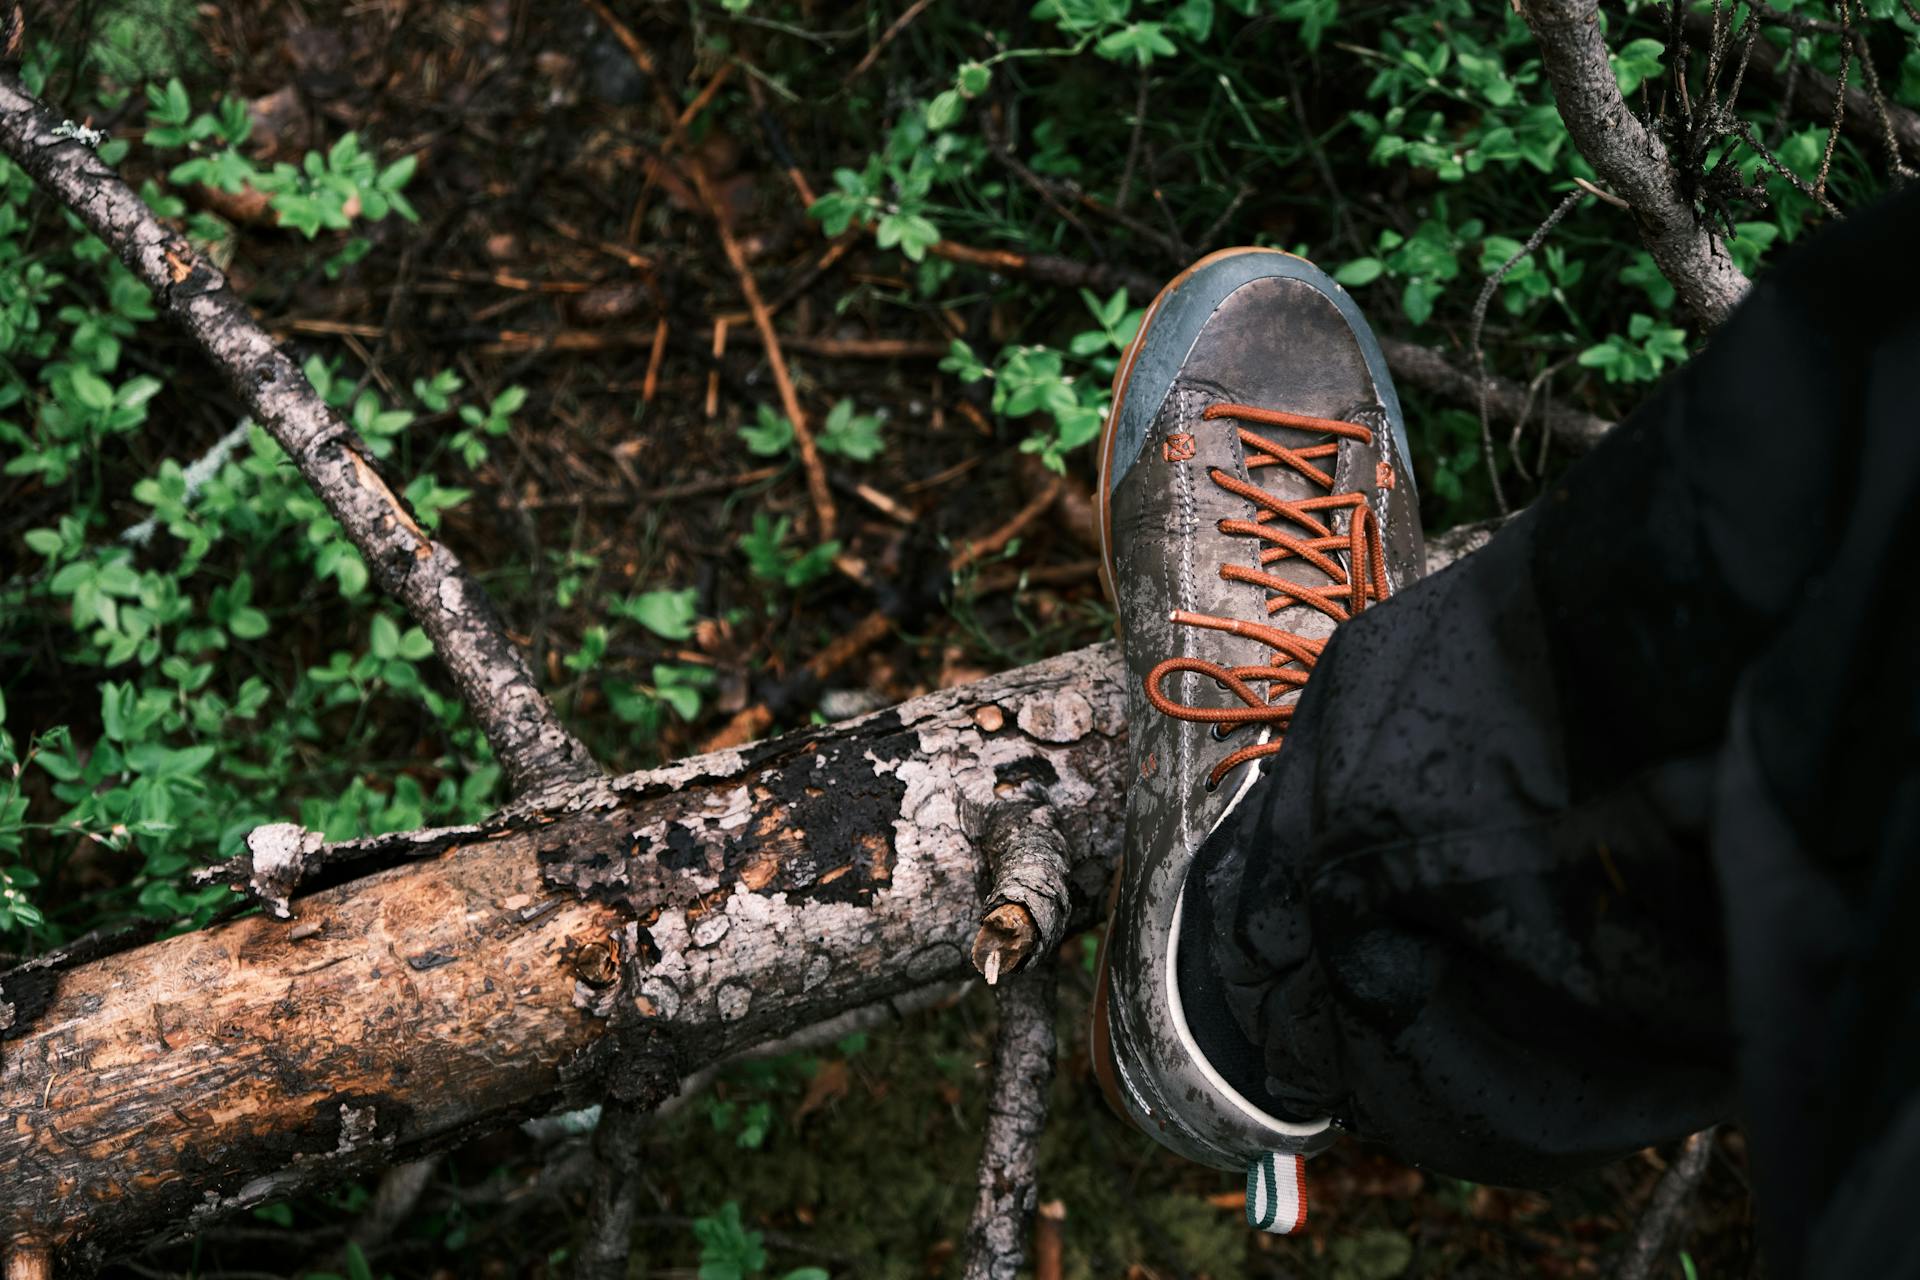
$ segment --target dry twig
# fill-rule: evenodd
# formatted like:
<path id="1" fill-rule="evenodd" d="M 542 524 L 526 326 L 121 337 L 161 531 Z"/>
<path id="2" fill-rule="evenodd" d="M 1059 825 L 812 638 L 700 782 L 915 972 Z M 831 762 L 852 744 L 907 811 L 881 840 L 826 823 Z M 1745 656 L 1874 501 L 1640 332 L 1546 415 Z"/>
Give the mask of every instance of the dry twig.
<path id="1" fill-rule="evenodd" d="M 644 43 L 599 0 L 583 0 L 586 5 L 616 39 L 652 86 L 679 153 L 679 161 L 715 226 L 724 253 L 732 269 L 761 339 L 783 408 L 792 425 L 815 515 L 817 541 L 832 539 L 838 518 L 818 446 L 798 398 L 769 310 L 741 246 L 733 232 L 725 206 L 697 154 L 687 142 L 684 127 L 660 75 L 656 61 Z"/>
<path id="2" fill-rule="evenodd" d="M 1714 1146 L 1714 1130 L 1710 1128 L 1689 1136 L 1656 1187 L 1642 1216 L 1633 1240 L 1621 1258 L 1615 1274 L 1617 1280 L 1648 1280 L 1670 1244 L 1684 1208 L 1702 1180 L 1710 1162 Z"/>
<path id="3" fill-rule="evenodd" d="M 1020 972 L 1035 956 L 1049 955 L 1062 939 L 1072 903 L 1066 877 L 1069 861 L 1065 840 L 1044 807 L 1032 802 L 1002 801 L 993 805 L 980 820 L 981 831 L 976 841 L 993 875 L 980 927 L 971 949 L 971 961 L 990 985 L 996 985 L 1002 975 Z"/>
<path id="4" fill-rule="evenodd" d="M 1518 263 L 1539 248 L 1551 231 L 1589 192 L 1583 188 L 1578 188 L 1561 200 L 1524 244 L 1485 280 L 1472 311 L 1469 345 L 1475 367 L 1476 387 L 1476 403 L 1479 415 L 1482 452 L 1497 509 L 1502 516 L 1510 511 L 1499 476 L 1489 418 L 1489 381 L 1481 341 L 1487 309 L 1500 284 Z"/>
<path id="5" fill-rule="evenodd" d="M 901 32 L 932 4 L 933 0 L 915 0 L 912 4 L 892 23 L 848 75 L 846 83 L 850 84 L 861 77 L 873 66 L 884 51 Z"/>

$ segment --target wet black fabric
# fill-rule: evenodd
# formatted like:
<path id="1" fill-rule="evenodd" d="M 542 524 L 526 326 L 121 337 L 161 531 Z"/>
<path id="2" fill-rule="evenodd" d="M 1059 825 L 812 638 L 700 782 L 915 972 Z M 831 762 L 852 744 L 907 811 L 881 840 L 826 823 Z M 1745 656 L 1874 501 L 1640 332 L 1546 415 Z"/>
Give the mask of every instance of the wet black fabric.
<path id="1" fill-rule="evenodd" d="M 1920 1237 L 1906 1220 L 1920 1201 L 1920 249 L 1920 192 L 1907 192 L 1786 254 L 1706 349 L 1484 550 L 1342 626 L 1324 654 L 1281 752 L 1196 864 L 1204 900 L 1183 931 L 1183 951 L 1204 948 L 1207 972 L 1182 975 L 1196 1023 L 1243 1032 L 1237 1077 L 1291 1111 L 1325 1111 L 1418 1164 L 1476 1181 L 1534 1186 L 1734 1115 L 1749 1131 L 1761 1236 L 1776 1277 L 1920 1275 Z"/>

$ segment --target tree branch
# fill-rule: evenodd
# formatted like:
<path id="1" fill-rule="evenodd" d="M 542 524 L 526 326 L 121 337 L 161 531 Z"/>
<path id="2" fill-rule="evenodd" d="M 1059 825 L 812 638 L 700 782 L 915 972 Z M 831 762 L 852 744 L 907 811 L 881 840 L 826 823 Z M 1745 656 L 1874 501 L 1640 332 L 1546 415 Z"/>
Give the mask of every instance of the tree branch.
<path id="1" fill-rule="evenodd" d="M 378 473 L 364 444 L 348 424 L 317 395 L 296 365 L 271 340 L 217 270 L 181 235 L 161 224 L 130 187 L 84 143 L 62 135 L 63 120 L 27 91 L 11 70 L 0 72 L 0 148 L 110 246 L 150 289 L 164 312 L 203 350 L 256 420 L 281 445 L 360 552 L 379 586 L 402 602 L 430 639 L 518 793 L 599 773 L 585 747 L 562 725 L 506 631 L 490 600 L 449 549 L 426 533 Z"/>
<path id="2" fill-rule="evenodd" d="M 1481 395 L 1480 379 L 1433 348 L 1384 337 L 1379 342 L 1394 377 L 1403 385 L 1416 387 L 1439 398 L 1474 405 Z M 1587 453 L 1614 425 L 1613 421 L 1575 409 L 1555 405 L 1544 414 L 1545 426 L 1559 444 L 1573 453 Z M 1496 375 L 1485 376 L 1485 398 L 1488 415 L 1505 423 L 1519 423 L 1531 416 L 1533 397 L 1524 385 Z"/>
<path id="3" fill-rule="evenodd" d="M 1633 1241 L 1623 1255 L 1616 1271 L 1616 1280 L 1648 1280 L 1671 1242 L 1682 1211 L 1703 1178 L 1711 1159 L 1714 1145 L 1714 1130 L 1710 1128 L 1689 1136 L 1657 1185 L 1644 1212 Z"/>
<path id="4" fill-rule="evenodd" d="M 983 876 L 961 818 L 962 804 L 988 805 L 1003 784 L 1038 788 L 1067 829 L 1078 902 L 1094 902 L 1118 844 L 1125 783 L 1123 674 L 1110 647 L 1094 647 L 837 726 L 641 774 L 549 792 L 540 805 L 475 826 L 358 841 L 350 851 L 389 869 L 292 901 L 296 924 L 254 916 L 62 969 L 41 966 L 0 979 L 0 1112 L 20 1121 L 0 1128 L 0 1239 L 37 1240 L 75 1267 L 313 1184 L 428 1154 L 526 1116 L 607 1099 L 645 1109 L 674 1092 L 691 1069 L 855 1007 L 966 974 Z M 990 705 L 1002 714 L 998 729 L 984 729 L 976 713 Z"/>
<path id="5" fill-rule="evenodd" d="M 357 881 L 292 899 L 293 924 L 259 915 L 103 956 L 52 955 L 0 974 L 0 1112 L 18 1122 L 0 1127 L 0 1236 L 22 1256 L 57 1247 L 74 1270 L 316 1184 L 422 1157 L 527 1117 L 611 1099 L 645 1108 L 674 1093 L 692 1070 L 849 1010 L 964 975 L 982 910 L 985 874 L 963 815 L 1009 788 L 1046 805 L 1063 838 L 1072 927 L 1089 923 L 1119 843 L 1126 789 L 1124 671 L 1110 643 L 1078 651 L 838 725 L 625 777 L 556 788 L 477 825 L 344 841 L 313 852 L 321 863 L 385 867 Z M 1455 543 L 1433 541 L 1429 567 L 1444 565 Z"/>
<path id="6" fill-rule="evenodd" d="M 1048 1092 L 1055 1068 L 1054 1012 L 1057 965 L 1045 964 L 1015 975 L 1001 985 L 991 1101 L 977 1182 L 977 1196 L 968 1231 L 964 1280 L 1014 1280 L 1023 1263 L 1028 1229 L 1037 1205 L 1038 1143 L 1047 1119 Z"/>
<path id="7" fill-rule="evenodd" d="M 1890 132 L 1899 150 L 1898 160 L 1910 157 L 1920 160 L 1920 114 L 1891 100 L 1876 103 L 1871 92 L 1856 85 L 1847 86 L 1844 93 L 1843 129 L 1864 142 L 1880 144 Z M 1809 115 L 1823 118 L 1831 115 L 1838 85 L 1834 78 L 1803 64 L 1790 80 L 1782 67 L 1785 55 L 1768 40 L 1756 41 L 1751 60 L 1752 69 L 1772 85 L 1790 87 L 1793 107 Z M 1690 39 L 1706 43 L 1712 39 L 1713 24 L 1710 15 L 1689 11 L 1683 20 Z M 1763 26 L 1773 19 L 1762 18 Z"/>
<path id="8" fill-rule="evenodd" d="M 1578 149 L 1612 191 L 1630 204 L 1642 240 L 1661 271 L 1705 328 L 1717 328 L 1747 291 L 1749 283 L 1717 238 L 1701 223 L 1691 202 L 1684 195 L 1664 144 L 1630 111 L 1620 92 L 1599 21 L 1597 0 L 1525 0 L 1522 11 L 1541 51 L 1560 114 Z"/>

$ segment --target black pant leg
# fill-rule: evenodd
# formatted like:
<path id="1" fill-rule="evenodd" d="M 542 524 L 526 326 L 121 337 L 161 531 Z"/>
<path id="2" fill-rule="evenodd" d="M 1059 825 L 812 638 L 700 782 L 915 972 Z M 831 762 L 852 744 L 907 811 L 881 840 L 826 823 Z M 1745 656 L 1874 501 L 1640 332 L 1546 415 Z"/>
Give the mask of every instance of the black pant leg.
<path id="1" fill-rule="evenodd" d="M 1737 1092 L 1754 1142 L 1763 1225 L 1778 1269 L 1794 1275 L 1811 1231 L 1831 1256 L 1868 1238 L 1876 1190 L 1913 1204 L 1920 1156 L 1920 981 L 1920 408 L 1920 257 L 1907 242 L 1920 225 L 1920 194 L 1906 193 L 1790 253 L 1705 351 L 1486 550 L 1344 626 L 1327 649 L 1271 772 L 1201 854 L 1207 951 L 1234 1019 L 1261 1050 L 1271 1094 L 1335 1113 L 1419 1163 L 1482 1181 L 1537 1183 L 1729 1114 Z"/>

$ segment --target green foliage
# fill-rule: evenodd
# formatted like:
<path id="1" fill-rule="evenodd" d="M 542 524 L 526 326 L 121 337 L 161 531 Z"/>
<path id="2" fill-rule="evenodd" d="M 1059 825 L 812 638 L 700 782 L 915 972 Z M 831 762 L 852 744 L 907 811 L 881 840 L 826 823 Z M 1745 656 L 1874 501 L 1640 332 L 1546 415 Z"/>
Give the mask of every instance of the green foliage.
<path id="1" fill-rule="evenodd" d="M 50 217 L 16 166 L 0 164 L 0 472 L 47 495 L 42 518 L 15 533 L 14 574 L 0 583 L 0 770 L 0 947 L 51 943 L 118 916 L 199 923 L 228 895 L 187 883 L 195 865 L 235 852 L 246 829 L 290 817 L 333 838 L 476 818 L 489 809 L 500 777 L 483 739 L 445 686 L 425 635 L 373 596 L 367 567 L 277 444 L 259 428 L 237 430 L 213 449 L 158 369 L 129 363 L 130 349 L 166 350 L 146 289 L 70 217 Z M 237 100 L 196 115 L 179 79 L 147 88 L 150 146 L 192 153 L 145 196 L 165 215 L 181 216 L 180 183 L 247 181 L 272 191 L 285 220 L 311 236 L 330 226 L 412 212 L 399 192 L 413 168 L 405 159 L 382 168 L 351 134 L 297 167 L 298 177 L 262 173 L 240 157 L 250 126 Z M 359 430 L 375 456 L 404 464 L 406 499 L 426 529 L 466 501 L 470 490 L 439 478 L 434 459 L 476 467 L 526 398 L 513 388 L 481 404 L 456 404 L 461 380 L 449 373 L 415 384 L 414 404 L 395 403 L 317 357 L 306 362 L 307 377 Z M 53 640 L 64 681 L 89 672 L 94 691 L 62 700 L 66 723 L 22 719 L 20 697 L 46 665 L 47 641 Z M 103 464 L 161 421 L 199 457 L 167 458 L 123 489 Z M 388 725 L 430 745 L 412 768 L 376 785 L 329 761 L 368 758 Z M 458 415 L 463 433 L 432 447 L 414 445 L 420 412 Z M 67 883 L 75 865 L 103 859 L 116 870 L 84 892 Z M 288 669 L 289 630 L 319 651 Z M 98 148 L 109 161 L 125 159 L 126 143 L 107 140 Z M 329 623 L 315 638 L 300 620 L 318 611 Z M 28 82 L 44 77 L 47 63 L 28 59 Z M 37 900 L 60 884 L 57 913 Z"/>
<path id="2" fill-rule="evenodd" d="M 645 592 L 629 599 L 615 599 L 609 602 L 609 612 L 638 623 L 662 638 L 678 641 L 687 640 L 693 635 L 693 623 L 697 616 L 697 591 L 687 590 L 658 590 Z"/>
<path id="3" fill-rule="evenodd" d="M 693 1228 L 701 1249 L 698 1280 L 743 1280 L 763 1274 L 767 1262 L 762 1233 L 745 1228 L 738 1201 L 728 1201 L 714 1214 L 696 1219 Z M 778 1280 L 828 1280 L 828 1272 L 818 1267 L 804 1267 L 782 1273 Z"/>
<path id="4" fill-rule="evenodd" d="M 222 98 L 213 112 L 195 114 L 186 89 L 178 78 L 148 86 L 148 144 L 159 149 L 188 149 L 192 154 L 169 170 L 169 182 L 183 186 L 199 182 L 236 195 L 251 188 L 267 195 L 282 224 L 297 230 L 311 240 L 323 230 L 347 230 L 357 217 L 376 223 L 392 212 L 411 222 L 419 217 L 402 192 L 417 166 L 415 156 L 404 156 L 384 166 L 362 147 L 357 133 L 346 132 L 326 151 L 308 151 L 299 165 L 279 161 L 269 169 L 258 168 L 239 150 L 252 130 L 245 103 Z"/>
<path id="5" fill-rule="evenodd" d="M 841 548 L 838 541 L 828 541 L 803 551 L 788 545 L 792 522 L 788 516 L 773 518 L 763 511 L 755 511 L 751 530 L 740 537 L 739 546 L 754 577 L 792 589 L 802 588 L 824 577 L 832 571 L 832 563 Z"/>
<path id="6" fill-rule="evenodd" d="M 824 421 L 817 439 L 818 446 L 822 451 L 860 462 L 870 462 L 880 454 L 884 446 L 881 434 L 881 418 L 877 415 L 857 414 L 851 400 L 842 399 L 837 402 Z"/>
<path id="7" fill-rule="evenodd" d="M 1669 363 L 1678 363 L 1687 357 L 1684 329 L 1660 325 L 1652 316 L 1636 312 L 1631 318 L 1627 335 L 1609 334 L 1605 341 L 1581 351 L 1578 360 L 1582 366 L 1602 370 L 1608 382 L 1642 382 L 1657 379 Z"/>

